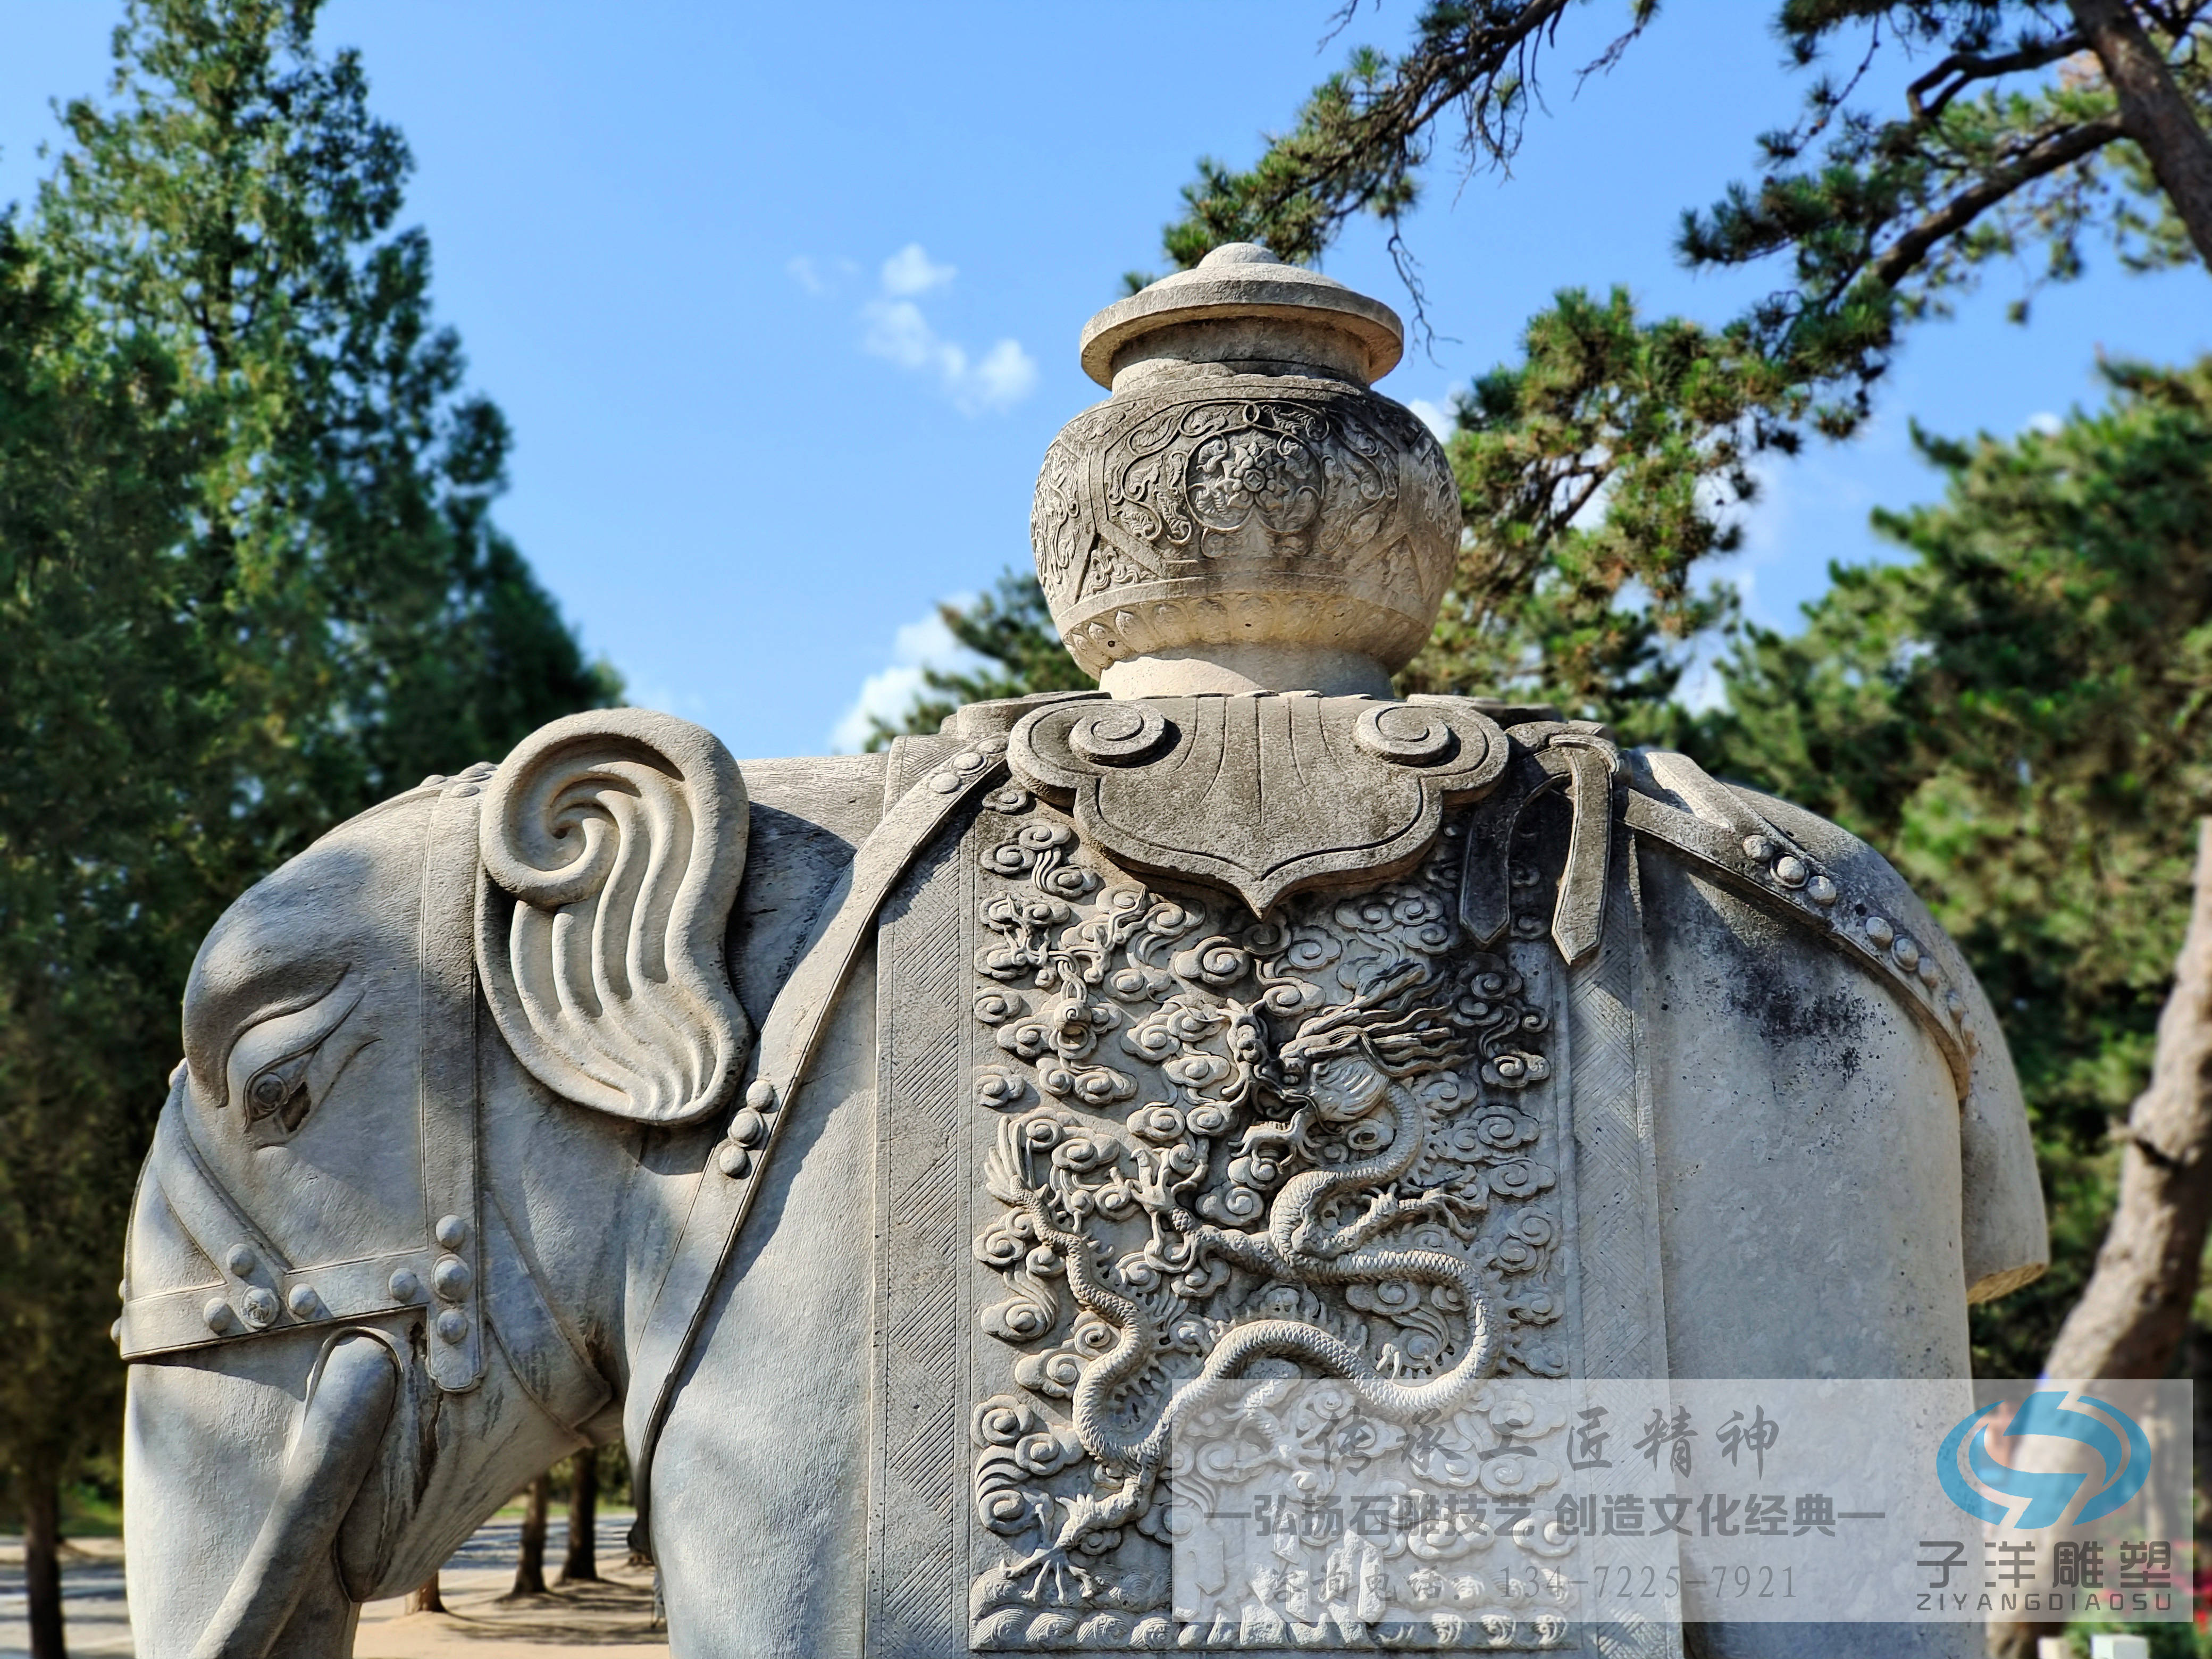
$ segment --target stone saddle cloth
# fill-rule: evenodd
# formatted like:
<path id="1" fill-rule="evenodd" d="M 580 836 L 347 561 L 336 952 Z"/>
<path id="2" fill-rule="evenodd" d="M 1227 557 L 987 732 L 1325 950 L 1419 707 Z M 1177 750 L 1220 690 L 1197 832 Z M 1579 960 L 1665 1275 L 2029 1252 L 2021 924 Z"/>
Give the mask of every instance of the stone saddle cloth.
<path id="1" fill-rule="evenodd" d="M 1016 737 L 1017 777 L 923 849 L 880 921 L 867 1651 L 887 1658 L 982 1650 L 1337 1648 L 1373 1642 L 1353 1628 L 1195 1622 L 1170 1595 L 1170 1522 L 1157 1478 L 1202 1376 L 1325 1376 L 1449 1411 L 1482 1404 L 1490 1378 L 1963 1372 L 1963 1317 L 1930 1333 L 1892 1304 L 1962 1305 L 1957 1274 L 1990 1294 L 2033 1254 L 2015 1188 L 2033 1178 L 2015 1100 L 1974 1103 L 1973 1034 L 1985 1012 L 1963 966 L 1879 860 L 1824 857 L 1679 757 L 1620 757 L 1593 727 L 1523 724 L 1472 805 L 1437 790 L 1426 833 L 1389 838 L 1422 812 L 1380 813 L 1364 852 L 1256 914 L 1243 896 L 1267 872 L 1179 874 L 1158 847 L 1132 847 L 1079 775 L 1146 758 L 1188 759 L 1190 710 L 1164 735 L 1114 705 L 1041 763 Z M 1744 1121 L 1808 1094 L 1840 1042 L 1892 1091 L 1927 1097 L 1912 1121 L 1863 1127 L 1868 1168 L 1917 1155 L 1925 1178 L 1890 1180 L 1895 1203 L 1943 1229 L 1925 1285 L 1868 1290 L 1892 1302 L 1832 1310 L 1865 1340 L 1847 1353 L 1745 1338 L 1669 1276 L 1726 1274 L 1744 1266 L 1739 1214 L 1708 1240 L 1692 1225 L 1698 1205 L 1743 1206 L 1741 1192 L 1705 1194 L 1688 1154 L 1662 1228 L 1662 1146 L 1654 1086 Z M 1511 1537 L 1389 1646 L 1679 1654 L 1678 1628 L 1596 1622 L 1510 1559 Z M 956 738 L 901 742 L 886 799 L 961 744 L 1002 732 L 1024 707 L 969 708 Z M 1827 1009 L 1792 1053 L 1771 1000 L 1795 992 Z M 1368 752 L 1419 750 L 1405 728 L 1379 732 Z M 1743 1077 L 1747 1053 L 1808 1076 Z M 1343 850 L 1267 845 L 1276 865 Z M 1787 1181 L 1753 1207 L 1802 1209 Z M 1215 849 L 1237 838 L 1219 825 L 1184 838 Z M 1690 1313 L 1669 1349 L 1669 1291 Z M 1996 1188 L 1978 1220 L 1961 1186 Z M 1650 842 L 1673 854 L 1662 870 L 1636 852 Z"/>

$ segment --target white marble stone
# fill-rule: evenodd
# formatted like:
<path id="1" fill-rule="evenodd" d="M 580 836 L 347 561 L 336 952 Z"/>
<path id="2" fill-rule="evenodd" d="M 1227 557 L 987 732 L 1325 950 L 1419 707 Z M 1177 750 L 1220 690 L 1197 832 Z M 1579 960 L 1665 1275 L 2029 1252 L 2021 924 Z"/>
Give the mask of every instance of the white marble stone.
<path id="1" fill-rule="evenodd" d="M 185 1052 L 133 1221 L 122 1341 L 132 1365 L 126 1474 L 131 1608 L 142 1656 L 346 1653 L 360 1605 L 413 1585 L 530 1476 L 577 1445 L 628 1436 L 678 1656 L 902 1656 L 1238 1643 L 1176 1620 L 1159 1482 L 1173 1431 L 1225 1382 L 1305 1373 L 1389 1411 L 1459 1409 L 1504 1376 L 1962 1376 L 1967 1305 L 2033 1278 L 2046 1253 L 2032 1146 L 2000 1030 L 1963 960 L 1881 859 L 1832 824 L 1542 711 L 1387 693 L 1431 625 L 1459 544 L 1458 495 L 1434 438 L 1366 383 L 1396 359 L 1397 320 L 1379 303 L 1241 247 L 1108 309 L 1085 334 L 1085 365 L 1113 396 L 1072 422 L 1047 457 L 1033 517 L 1040 571 L 1064 635 L 1104 692 L 977 706 L 883 756 L 735 763 L 708 732 L 644 710 L 580 715 L 340 827 L 240 900 L 204 946 L 185 1004 Z M 1650 1659 L 1685 1652 L 1682 1632 L 1535 1595 L 1423 1634 L 1416 1646 L 1527 1650 L 1588 1638 Z M 1966 1655 L 1971 1626 L 1702 1629 L 1689 1652 Z"/>

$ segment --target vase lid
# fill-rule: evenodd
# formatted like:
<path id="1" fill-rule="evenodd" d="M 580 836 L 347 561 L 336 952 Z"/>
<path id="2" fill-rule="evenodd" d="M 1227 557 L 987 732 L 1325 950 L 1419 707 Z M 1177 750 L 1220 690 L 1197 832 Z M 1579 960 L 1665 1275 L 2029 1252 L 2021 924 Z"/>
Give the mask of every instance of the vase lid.
<path id="1" fill-rule="evenodd" d="M 1081 367 L 1097 382 L 1111 388 L 1117 371 L 1146 357 L 1165 356 L 1183 362 L 1264 361 L 1324 368 L 1368 385 L 1395 366 L 1403 354 L 1403 326 L 1394 309 L 1316 270 L 1285 263 L 1256 243 L 1231 243 L 1211 250 L 1196 267 L 1168 276 L 1096 313 L 1084 328 L 1080 342 Z"/>

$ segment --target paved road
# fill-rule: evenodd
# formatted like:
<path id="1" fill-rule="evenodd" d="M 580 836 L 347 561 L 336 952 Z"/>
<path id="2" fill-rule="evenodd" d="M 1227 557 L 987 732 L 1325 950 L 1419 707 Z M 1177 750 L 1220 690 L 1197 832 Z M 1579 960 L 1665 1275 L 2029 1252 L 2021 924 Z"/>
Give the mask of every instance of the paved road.
<path id="1" fill-rule="evenodd" d="M 372 1603 L 363 1609 L 356 1659 L 438 1659 L 466 1654 L 471 1659 L 529 1659 L 580 1648 L 591 1648 L 609 1659 L 666 1659 L 665 1636 L 652 1628 L 652 1574 L 628 1568 L 623 1540 L 631 1517 L 609 1511 L 599 1517 L 601 1583 L 571 1586 L 541 1597 L 507 1602 L 518 1550 L 519 1521 L 497 1519 L 481 1529 L 441 1573 L 448 1613 L 403 1616 L 400 1599 Z M 71 1548 L 64 1568 L 64 1597 L 71 1656 L 131 1655 L 119 1542 L 92 1539 Z M 0 1659 L 27 1659 L 21 1540 L 0 1537 Z M 557 1567 L 565 1534 L 556 1516 L 550 1553 Z"/>

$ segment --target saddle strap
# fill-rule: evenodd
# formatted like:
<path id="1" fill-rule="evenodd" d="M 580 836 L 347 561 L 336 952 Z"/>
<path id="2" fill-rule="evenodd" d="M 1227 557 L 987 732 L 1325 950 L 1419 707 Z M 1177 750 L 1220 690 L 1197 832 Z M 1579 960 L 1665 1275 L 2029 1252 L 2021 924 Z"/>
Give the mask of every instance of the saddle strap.
<path id="1" fill-rule="evenodd" d="M 767 1158 L 817 1050 L 826 1022 L 872 934 L 878 911 L 920 853 L 969 800 L 1006 777 L 1006 739 L 994 736 L 960 750 L 909 788 L 863 842 L 825 909 L 827 918 L 765 1018 L 744 1103 L 702 1171 L 670 1259 L 647 1310 L 631 1370 L 626 1422 L 636 1516 L 629 1546 L 650 1556 L 650 1474 L 658 1439 L 714 1294 L 760 1184 Z"/>
<path id="2" fill-rule="evenodd" d="M 1619 750 L 1595 722 L 1526 721 L 1508 730 L 1513 757 L 1499 786 L 1474 807 L 1468 821 L 1461 888 L 1461 921 L 1476 944 L 1487 950 L 1504 936 L 1510 921 L 1510 854 L 1515 829 L 1522 812 L 1536 798 L 1564 786 L 1572 813 L 1565 862 L 1559 881 L 1551 927 L 1553 939 L 1566 964 L 1577 967 L 1591 957 L 1601 940 L 1609 876 Z"/>

